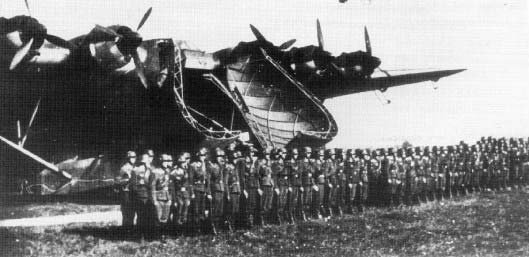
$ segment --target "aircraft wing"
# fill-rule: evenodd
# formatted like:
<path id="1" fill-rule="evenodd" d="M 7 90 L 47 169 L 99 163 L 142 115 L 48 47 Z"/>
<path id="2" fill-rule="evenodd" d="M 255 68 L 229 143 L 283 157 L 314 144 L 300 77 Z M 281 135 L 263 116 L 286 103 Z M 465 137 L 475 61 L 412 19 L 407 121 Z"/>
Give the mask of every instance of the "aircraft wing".
<path id="1" fill-rule="evenodd" d="M 318 89 L 314 90 L 321 99 L 333 98 L 345 95 L 369 91 L 378 90 L 385 91 L 387 88 L 428 81 L 432 81 L 436 82 L 440 79 L 466 70 L 467 69 L 440 70 L 428 69 L 423 69 L 419 70 L 410 70 L 388 71 L 378 71 L 372 74 L 372 77 L 368 79 L 346 79 L 337 80 L 326 88 L 324 85 Z"/>

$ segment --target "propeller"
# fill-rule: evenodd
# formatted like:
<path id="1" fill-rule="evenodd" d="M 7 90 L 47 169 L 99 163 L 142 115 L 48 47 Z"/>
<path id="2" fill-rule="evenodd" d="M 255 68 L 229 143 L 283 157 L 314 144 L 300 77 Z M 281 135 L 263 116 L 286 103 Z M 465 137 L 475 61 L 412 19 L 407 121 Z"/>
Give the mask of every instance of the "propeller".
<path id="1" fill-rule="evenodd" d="M 20 63 L 30 50 L 32 46 L 34 40 L 32 37 L 22 48 L 17 51 L 12 60 L 9 68 L 10 70 L 14 70 L 19 63 Z"/>
<path id="2" fill-rule="evenodd" d="M 321 50 L 324 50 L 324 43 L 322 31 L 321 26 L 318 18 L 317 20 L 317 33 L 318 45 Z"/>
<path id="3" fill-rule="evenodd" d="M 270 43 L 270 42 L 266 40 L 266 39 L 262 34 L 256 27 L 251 24 L 250 23 L 250 27 L 252 32 L 258 41 L 265 43 Z M 291 47 L 296 41 L 296 39 L 291 39 L 281 44 L 278 48 L 281 50 L 285 50 Z"/>
<path id="4" fill-rule="evenodd" d="M 152 6 L 145 13 L 139 23 L 135 32 L 127 26 L 119 26 L 116 30 L 98 25 L 94 29 L 85 40 L 91 43 L 106 41 L 115 41 L 118 49 L 124 56 L 132 58 L 135 65 L 135 72 L 143 85 L 147 90 L 148 86 L 148 82 L 145 73 L 145 69 L 138 52 L 138 48 L 143 41 L 143 39 L 138 32 L 146 22 L 152 13 Z"/>
<path id="5" fill-rule="evenodd" d="M 45 40 L 60 47 L 72 50 L 76 47 L 73 44 L 59 37 L 47 33 L 46 27 L 40 23 L 34 18 L 32 17 L 28 1 L 24 0 L 29 16 L 16 16 L 10 19 L 9 24 L 11 28 L 7 31 L 19 31 L 21 40 L 24 44 L 16 53 L 10 65 L 10 70 L 14 70 L 18 65 L 28 54 L 32 49 L 37 50 L 43 45 Z M 35 54 L 39 54 L 35 50 Z"/>
<path id="6" fill-rule="evenodd" d="M 371 55 L 372 57 L 372 52 L 370 40 L 369 35 L 367 29 L 367 27 L 364 27 L 364 35 L 365 39 L 366 51 L 370 57 Z"/>

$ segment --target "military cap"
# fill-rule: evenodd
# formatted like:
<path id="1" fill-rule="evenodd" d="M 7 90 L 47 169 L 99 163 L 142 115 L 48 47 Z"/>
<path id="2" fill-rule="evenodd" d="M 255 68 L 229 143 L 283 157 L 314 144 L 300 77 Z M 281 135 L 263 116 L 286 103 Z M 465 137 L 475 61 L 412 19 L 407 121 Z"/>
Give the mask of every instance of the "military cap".
<path id="1" fill-rule="evenodd" d="M 418 145 L 417 148 L 416 146 L 414 150 L 415 154 L 419 154 L 421 151 L 421 149 Z"/>
<path id="2" fill-rule="evenodd" d="M 326 156 L 331 156 L 336 155 L 336 153 L 335 149 L 332 148 L 330 149 L 325 150 Z"/>
<path id="3" fill-rule="evenodd" d="M 165 154 L 161 154 L 160 159 L 161 162 L 172 162 L 173 160 L 172 156 L 168 154 L 164 153 Z"/>
<path id="4" fill-rule="evenodd" d="M 297 148 L 293 148 L 290 150 L 290 154 L 293 155 L 299 155 L 299 152 Z"/>
<path id="5" fill-rule="evenodd" d="M 353 149 L 347 149 L 346 154 L 348 156 L 353 156 Z"/>
<path id="6" fill-rule="evenodd" d="M 379 149 L 380 151 L 379 150 L 380 155 L 386 155 L 386 149 L 384 148 Z"/>
<path id="7" fill-rule="evenodd" d="M 320 149 L 317 151 L 317 155 L 320 156 L 324 156 L 325 154 L 325 150 L 324 149 Z"/>
<path id="8" fill-rule="evenodd" d="M 127 153 L 127 157 L 130 158 L 136 158 L 137 157 L 135 152 L 133 151 L 128 151 Z"/>
<path id="9" fill-rule="evenodd" d="M 150 157 L 147 153 L 143 153 L 145 154 L 142 154 L 140 162 L 145 163 L 149 162 Z"/>
<path id="10" fill-rule="evenodd" d="M 180 154 L 177 160 L 178 163 L 184 163 L 186 162 L 188 158 L 186 157 L 184 153 L 183 153 L 181 154 Z"/>
<path id="11" fill-rule="evenodd" d="M 308 147 L 304 147 L 304 152 L 307 157 L 310 157 L 311 153 L 312 155 L 312 151 L 311 147 L 310 147 L 306 146 Z"/>
<path id="12" fill-rule="evenodd" d="M 428 146 L 427 145 L 424 149 L 424 155 L 426 155 L 430 154 L 430 150 Z"/>

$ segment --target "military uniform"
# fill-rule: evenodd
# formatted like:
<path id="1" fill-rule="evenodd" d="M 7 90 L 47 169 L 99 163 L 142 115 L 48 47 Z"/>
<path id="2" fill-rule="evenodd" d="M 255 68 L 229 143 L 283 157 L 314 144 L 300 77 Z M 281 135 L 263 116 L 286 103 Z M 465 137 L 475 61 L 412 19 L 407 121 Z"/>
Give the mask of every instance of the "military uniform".
<path id="1" fill-rule="evenodd" d="M 224 216 L 225 195 L 224 172 L 224 164 L 217 161 L 211 161 L 206 163 L 206 169 L 210 178 L 210 187 L 212 199 L 212 218 L 214 226 L 218 228 L 220 227 L 224 227 L 225 223 Z M 223 156 L 216 156 L 213 158 L 219 158 Z"/>
<path id="2" fill-rule="evenodd" d="M 387 164 L 388 163 L 387 169 L 388 173 L 388 182 L 389 205 L 390 207 L 394 207 L 399 205 L 401 201 L 400 197 L 399 188 L 400 187 L 402 182 L 399 177 L 399 168 L 397 163 L 393 156 L 389 156 Z"/>
<path id="3" fill-rule="evenodd" d="M 134 223 L 134 218 L 135 214 L 133 200 L 130 190 L 130 180 L 134 166 L 136 155 L 134 152 L 130 151 L 127 154 L 129 161 L 122 165 L 120 169 L 118 177 L 116 179 L 120 185 L 120 204 L 122 216 L 122 226 L 126 228 L 131 228 Z"/>
<path id="4" fill-rule="evenodd" d="M 288 211 L 290 216 L 294 217 L 298 220 L 306 220 L 306 218 L 303 206 L 304 201 L 303 196 L 302 176 L 301 172 L 299 168 L 298 155 L 298 149 L 292 149 L 290 154 L 289 159 L 285 164 L 285 169 L 289 176 L 289 181 L 292 188 L 289 190 L 288 203 Z M 289 219 L 292 220 L 292 218 Z"/>
<path id="5" fill-rule="evenodd" d="M 327 182 L 327 175 L 328 171 L 326 170 L 326 166 L 324 165 L 323 154 L 323 150 L 319 150 L 316 157 L 311 163 L 312 167 L 313 165 L 315 188 L 314 186 L 313 199 L 313 215 L 316 219 L 320 217 L 325 213 L 323 203 L 325 196 L 325 190 Z"/>
<path id="6" fill-rule="evenodd" d="M 189 175 L 189 180 L 192 188 L 191 197 L 192 222 L 197 232 L 198 230 L 205 229 L 205 222 L 211 215 L 209 208 L 207 208 L 208 204 L 208 198 L 212 196 L 210 196 L 210 180 L 208 172 L 206 170 L 206 166 L 207 160 L 205 160 L 206 151 L 198 152 L 198 158 L 190 164 Z"/>
<path id="7" fill-rule="evenodd" d="M 175 196 L 174 190 L 174 186 L 173 182 L 170 178 L 171 168 L 155 168 L 152 173 L 151 186 L 151 191 L 153 203 L 156 213 L 156 220 L 158 224 L 163 223 L 167 223 L 169 219 L 171 205 L 173 201 L 173 197 Z"/>
<path id="8" fill-rule="evenodd" d="M 367 164 L 365 160 L 361 159 L 359 161 L 360 167 L 359 168 L 360 181 L 358 184 L 359 190 L 358 205 L 358 209 L 361 213 L 363 211 L 367 203 L 367 201 L 369 194 L 369 181 L 368 170 L 369 166 Z"/>
<path id="9" fill-rule="evenodd" d="M 276 221 L 284 220 L 289 220 L 287 209 L 288 196 L 289 190 L 289 176 L 288 171 L 285 167 L 284 157 L 285 151 L 284 149 L 279 149 L 271 166 L 272 172 L 276 180 L 275 184 L 276 188 L 279 192 L 276 203 L 277 205 L 277 210 L 278 217 L 275 217 Z"/>
<path id="10" fill-rule="evenodd" d="M 360 173 L 359 160 L 353 159 L 352 152 L 348 152 L 348 155 L 345 164 L 344 168 L 344 172 L 346 176 L 347 185 L 346 198 L 346 207 L 347 205 L 346 211 L 351 213 L 356 202 L 358 186 L 360 182 Z"/>
<path id="11" fill-rule="evenodd" d="M 151 216 L 152 212 L 151 203 L 150 181 L 152 172 L 143 162 L 135 164 L 132 170 L 130 182 L 130 188 L 132 195 L 135 213 L 137 217 L 137 225 L 141 232 L 147 232 L 152 223 Z"/>
<path id="12" fill-rule="evenodd" d="M 274 182 L 272 176 L 272 171 L 270 167 L 269 160 L 265 159 L 259 159 L 259 167 L 260 187 L 262 191 L 261 208 L 262 214 L 268 221 L 271 217 L 272 206 L 274 194 Z"/>
<path id="13" fill-rule="evenodd" d="M 313 216 L 313 212 L 311 207 L 312 203 L 312 186 L 314 185 L 313 174 L 314 172 L 313 167 L 310 163 L 308 156 L 303 157 L 298 163 L 299 170 L 301 174 L 301 179 L 303 191 L 302 194 L 303 194 L 304 206 L 305 213 L 309 213 Z M 305 152 L 305 155 L 312 153 Z"/>
<path id="14" fill-rule="evenodd" d="M 411 155 L 411 150 L 408 151 L 408 156 L 404 159 L 403 164 L 406 173 L 405 186 L 404 188 L 405 192 L 405 201 L 407 205 L 412 205 L 417 199 L 417 185 L 418 179 L 416 175 L 415 161 Z"/>
<path id="15" fill-rule="evenodd" d="M 243 179 L 245 188 L 247 190 L 248 196 L 246 204 L 246 208 L 248 212 L 248 223 L 250 226 L 256 224 L 262 225 L 263 221 L 261 207 L 261 196 L 262 192 L 260 188 L 260 183 L 259 164 L 259 160 L 255 160 L 248 156 L 246 160 L 246 172 Z"/>
<path id="16" fill-rule="evenodd" d="M 182 158 L 178 158 L 179 166 L 170 173 L 170 177 L 173 182 L 174 186 L 175 195 L 174 196 L 173 223 L 179 226 L 187 223 L 188 214 L 189 206 L 191 205 L 191 201 L 193 189 L 192 186 L 191 177 L 189 173 L 189 169 L 183 165 L 184 160 Z"/>
<path id="17" fill-rule="evenodd" d="M 240 180 L 238 172 L 233 164 L 227 163 L 225 166 L 225 183 L 227 192 L 228 205 L 226 209 L 226 213 L 228 224 L 228 229 L 232 224 L 236 224 L 237 220 L 240 218 L 239 214 L 240 208 L 239 208 L 241 189 L 240 184 Z"/>

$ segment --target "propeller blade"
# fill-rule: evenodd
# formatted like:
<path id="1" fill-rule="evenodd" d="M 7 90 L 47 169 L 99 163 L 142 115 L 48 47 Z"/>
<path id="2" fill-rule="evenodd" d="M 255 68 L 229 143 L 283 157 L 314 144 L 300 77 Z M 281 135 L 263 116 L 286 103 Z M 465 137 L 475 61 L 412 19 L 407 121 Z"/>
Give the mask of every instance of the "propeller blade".
<path id="1" fill-rule="evenodd" d="M 71 50 L 75 48 L 75 46 L 71 43 L 59 37 L 52 35 L 48 34 L 47 36 L 46 34 L 46 40 L 50 41 L 49 42 L 58 46 L 61 47 Z"/>
<path id="2" fill-rule="evenodd" d="M 323 51 L 324 47 L 324 43 L 323 36 L 320 23 L 318 18 L 317 20 L 317 31 L 318 45 Z"/>
<path id="3" fill-rule="evenodd" d="M 135 67 L 135 71 L 141 82 L 145 88 L 146 89 L 148 88 L 148 84 L 147 79 L 144 73 L 144 68 L 143 64 L 140 59 L 137 51 L 136 51 L 132 53 L 132 57 L 136 68 Z"/>
<path id="4" fill-rule="evenodd" d="M 260 41 L 266 41 L 265 37 L 260 33 L 258 29 L 251 24 L 250 23 L 250 27 L 252 31 L 252 32 L 259 42 Z"/>
<path id="5" fill-rule="evenodd" d="M 290 40 L 285 42 L 278 47 L 283 50 L 290 48 L 296 41 L 296 39 L 292 39 Z"/>
<path id="6" fill-rule="evenodd" d="M 150 7 L 146 12 L 144 15 L 137 28 L 136 31 L 140 30 L 142 26 L 143 26 L 149 17 L 152 11 L 152 7 Z"/>
<path id="7" fill-rule="evenodd" d="M 16 67 L 23 59 L 27 54 L 29 51 L 33 43 L 34 38 L 31 38 L 21 49 L 16 52 L 15 56 L 14 56 L 9 68 L 10 70 L 14 70 Z"/>
<path id="8" fill-rule="evenodd" d="M 24 0 L 26 8 L 27 8 L 28 13 L 30 17 L 32 16 L 29 5 L 28 0 Z"/>
<path id="9" fill-rule="evenodd" d="M 369 35 L 367 29 L 367 27 L 364 27 L 364 33 L 365 39 L 366 51 L 370 56 L 372 55 L 372 51 L 370 41 Z"/>

